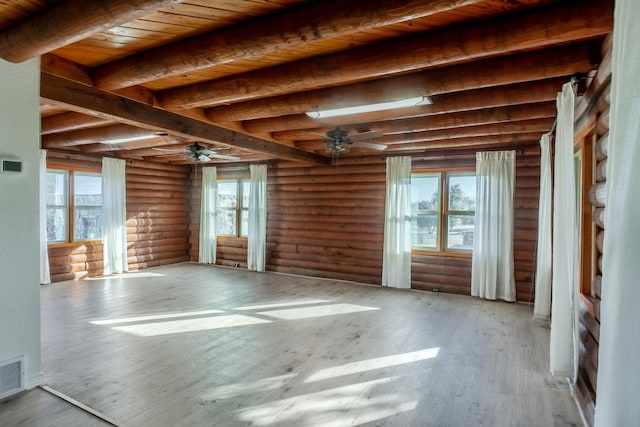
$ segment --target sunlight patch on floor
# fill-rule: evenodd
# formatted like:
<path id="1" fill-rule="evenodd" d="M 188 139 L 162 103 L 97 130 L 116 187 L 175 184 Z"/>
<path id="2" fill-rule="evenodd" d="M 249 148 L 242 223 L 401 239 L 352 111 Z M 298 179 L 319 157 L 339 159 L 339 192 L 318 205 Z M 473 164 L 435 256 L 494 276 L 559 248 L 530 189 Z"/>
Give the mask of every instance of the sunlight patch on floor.
<path id="1" fill-rule="evenodd" d="M 368 371 L 431 359 L 437 357 L 440 347 L 426 349 L 412 352 L 374 358 L 350 363 L 334 367 L 322 369 L 309 376 L 305 381 L 306 383 L 325 380 L 362 372 Z"/>
<path id="2" fill-rule="evenodd" d="M 140 324 L 124 326 L 117 326 L 111 329 L 133 335 L 143 337 L 148 337 L 173 334 L 191 332 L 210 330 L 224 328 L 270 323 L 271 321 L 243 315 L 226 315 L 210 317 L 178 320 Z"/>
<path id="3" fill-rule="evenodd" d="M 88 322 L 95 325 L 111 325 L 125 323 L 142 322 L 152 320 L 170 319 L 184 317 L 198 316 L 223 313 L 221 310 L 203 310 L 205 311 L 182 312 L 151 315 L 132 317 L 112 319 L 96 320 Z"/>
<path id="4" fill-rule="evenodd" d="M 273 377 L 265 378 L 249 382 L 241 382 L 219 386 L 209 390 L 201 398 L 208 400 L 230 398 L 242 395 L 277 390 L 288 380 L 298 375 L 292 373 Z"/>
<path id="5" fill-rule="evenodd" d="M 304 299 L 302 300 L 287 301 L 275 302 L 266 304 L 249 306 L 235 307 L 234 310 L 261 310 L 282 307 L 288 307 L 293 306 L 315 304 L 326 303 L 331 302 L 327 300 L 315 299 Z"/>
<path id="6" fill-rule="evenodd" d="M 265 403 L 237 411 L 240 420 L 258 426 L 267 426 L 272 424 L 323 427 L 336 427 L 356 425 L 377 420 L 415 409 L 418 400 L 406 400 L 398 393 L 385 391 L 384 388 L 389 385 L 401 377 L 387 377 L 371 381 L 353 384 L 292 397 Z M 383 389 L 378 391 L 378 386 Z"/>
<path id="7" fill-rule="evenodd" d="M 165 274 L 149 272 L 128 272 L 126 273 L 116 274 L 108 276 L 92 277 L 87 277 L 82 280 L 93 281 L 111 280 L 120 279 L 128 279 L 141 278 L 160 277 L 164 277 Z"/>
<path id="8" fill-rule="evenodd" d="M 329 305 L 278 310 L 260 312 L 257 314 L 287 320 L 294 320 L 319 317 L 361 312 L 365 311 L 378 310 L 378 308 L 349 304 L 333 304 Z"/>

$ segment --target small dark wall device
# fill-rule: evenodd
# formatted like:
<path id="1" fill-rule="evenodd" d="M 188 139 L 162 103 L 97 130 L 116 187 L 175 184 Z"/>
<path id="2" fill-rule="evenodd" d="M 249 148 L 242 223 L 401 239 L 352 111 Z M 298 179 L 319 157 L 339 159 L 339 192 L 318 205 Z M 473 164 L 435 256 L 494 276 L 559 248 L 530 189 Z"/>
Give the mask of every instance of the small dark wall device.
<path id="1" fill-rule="evenodd" d="M 11 172 L 18 173 L 22 172 L 22 162 L 18 160 L 4 159 L 0 159 L 0 172 L 5 172 L 9 173 Z"/>

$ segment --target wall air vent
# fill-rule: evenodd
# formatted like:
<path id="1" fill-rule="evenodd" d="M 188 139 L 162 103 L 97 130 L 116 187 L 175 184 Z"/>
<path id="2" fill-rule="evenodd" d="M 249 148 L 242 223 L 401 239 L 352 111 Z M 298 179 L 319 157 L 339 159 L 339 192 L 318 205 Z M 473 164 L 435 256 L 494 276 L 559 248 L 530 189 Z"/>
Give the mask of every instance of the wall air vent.
<path id="1" fill-rule="evenodd" d="M 0 362 L 0 399 L 4 398 L 22 391 L 24 390 L 24 355 L 10 360 Z"/>

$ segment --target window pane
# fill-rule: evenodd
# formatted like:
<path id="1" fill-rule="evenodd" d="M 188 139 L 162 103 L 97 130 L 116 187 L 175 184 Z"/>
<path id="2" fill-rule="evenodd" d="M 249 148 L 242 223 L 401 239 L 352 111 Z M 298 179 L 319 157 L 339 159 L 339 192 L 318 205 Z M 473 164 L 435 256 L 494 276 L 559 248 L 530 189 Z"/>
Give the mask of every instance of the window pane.
<path id="1" fill-rule="evenodd" d="M 102 179 L 100 175 L 90 174 L 83 174 L 75 172 L 74 177 L 74 202 L 75 206 L 102 206 L 102 196 L 101 191 Z"/>
<path id="2" fill-rule="evenodd" d="M 428 175 L 413 175 L 411 182 L 411 195 L 412 217 L 411 225 L 412 247 L 420 249 L 438 249 L 438 215 L 440 203 L 440 175 Z"/>
<path id="3" fill-rule="evenodd" d="M 412 216 L 412 225 L 411 229 L 412 241 L 412 247 L 416 248 L 431 249 L 437 249 L 437 239 L 438 235 L 437 231 L 438 220 L 438 216 L 434 214 L 419 214 Z"/>
<path id="4" fill-rule="evenodd" d="M 474 216 L 470 215 L 449 215 L 447 222 L 448 226 L 447 243 L 447 249 L 462 250 L 473 250 L 474 222 Z"/>
<path id="5" fill-rule="evenodd" d="M 236 181 L 218 181 L 218 201 L 217 206 L 220 208 L 235 208 L 237 201 L 237 185 Z"/>
<path id="6" fill-rule="evenodd" d="M 47 206 L 67 206 L 66 187 L 67 189 L 66 182 L 67 173 L 62 171 L 48 171 L 46 176 L 47 188 Z"/>
<path id="7" fill-rule="evenodd" d="M 101 216 L 102 212 L 102 207 L 81 207 L 75 206 L 74 233 L 74 241 L 99 240 L 102 238 L 102 228 L 101 230 L 102 220 Z"/>
<path id="8" fill-rule="evenodd" d="M 67 208 L 55 208 L 47 207 L 46 220 L 47 242 L 66 242 L 67 214 Z"/>
<path id="9" fill-rule="evenodd" d="M 248 237 L 248 208 L 241 210 L 241 237 Z"/>
<path id="10" fill-rule="evenodd" d="M 413 175 L 411 181 L 411 197 L 412 211 L 439 211 L 439 175 Z"/>
<path id="11" fill-rule="evenodd" d="M 250 186 L 250 181 L 246 180 L 242 180 L 244 181 L 241 181 L 242 189 L 242 203 L 241 207 L 244 208 L 248 208 L 249 206 Z"/>
<path id="12" fill-rule="evenodd" d="M 218 235 L 227 236 L 236 236 L 236 210 L 233 208 L 218 208 L 217 213 L 217 219 Z"/>
<path id="13" fill-rule="evenodd" d="M 453 211 L 475 211 L 476 180 L 474 175 L 448 175 L 448 210 Z"/>

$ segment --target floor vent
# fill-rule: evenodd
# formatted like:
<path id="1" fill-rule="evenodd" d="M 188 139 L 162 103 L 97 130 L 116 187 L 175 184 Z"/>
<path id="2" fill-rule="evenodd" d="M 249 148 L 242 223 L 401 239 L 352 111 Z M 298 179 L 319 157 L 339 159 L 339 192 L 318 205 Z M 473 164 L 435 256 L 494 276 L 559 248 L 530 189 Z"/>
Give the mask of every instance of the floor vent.
<path id="1" fill-rule="evenodd" d="M 11 360 L 0 362 L 0 399 L 4 398 L 24 390 L 24 357 L 20 356 Z"/>

